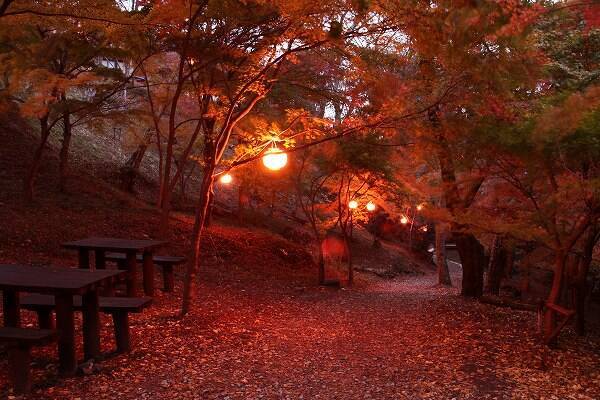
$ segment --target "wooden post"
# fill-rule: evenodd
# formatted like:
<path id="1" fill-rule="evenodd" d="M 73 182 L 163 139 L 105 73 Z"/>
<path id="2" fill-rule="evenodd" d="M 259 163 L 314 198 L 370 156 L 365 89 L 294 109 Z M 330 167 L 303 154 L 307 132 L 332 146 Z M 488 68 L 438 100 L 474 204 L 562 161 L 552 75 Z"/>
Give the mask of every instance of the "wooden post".
<path id="1" fill-rule="evenodd" d="M 14 388 L 15 394 L 22 394 L 29 393 L 31 389 L 30 364 L 30 348 L 24 344 L 10 345 L 8 349 L 9 372 L 10 380 Z"/>
<path id="2" fill-rule="evenodd" d="M 92 290 L 83 295 L 82 300 L 83 326 L 84 350 L 84 360 L 94 359 L 98 359 L 100 355 L 100 326 L 99 309 L 98 294 L 96 290 Z"/>
<path id="3" fill-rule="evenodd" d="M 103 250 L 96 250 L 95 253 L 95 265 L 96 269 L 105 269 L 106 267 L 105 251 Z"/>
<path id="4" fill-rule="evenodd" d="M 125 310 L 120 312 L 113 312 L 112 314 L 115 332 L 115 337 L 117 349 L 119 353 L 129 352 L 131 348 L 130 341 L 129 327 L 128 314 Z"/>
<path id="5" fill-rule="evenodd" d="M 54 321 L 51 309 L 47 308 L 48 309 L 38 309 L 37 311 L 38 321 L 38 325 L 40 329 L 54 329 Z"/>
<path id="6" fill-rule="evenodd" d="M 126 278 L 127 292 L 127 297 L 135 297 L 137 292 L 136 265 L 137 260 L 136 259 L 136 251 L 127 251 L 126 254 L 127 276 Z"/>
<path id="7" fill-rule="evenodd" d="M 163 271 L 163 275 L 164 291 L 167 292 L 173 292 L 174 290 L 174 276 L 173 265 L 171 264 L 164 264 L 162 265 Z"/>
<path id="8" fill-rule="evenodd" d="M 74 322 L 73 299 L 73 295 L 68 293 L 62 293 L 55 296 L 56 310 L 57 328 L 59 332 L 58 344 L 59 358 L 59 372 L 65 376 L 71 376 L 75 375 L 77 364 L 75 346 L 75 333 Z"/>
<path id="9" fill-rule="evenodd" d="M 78 264 L 79 268 L 85 269 L 89 269 L 90 267 L 89 250 L 84 248 L 79 248 L 78 251 L 78 257 L 79 261 Z"/>
<path id="10" fill-rule="evenodd" d="M 143 275 L 144 291 L 146 295 L 150 297 L 154 295 L 154 267 L 153 263 L 152 252 L 148 251 L 144 251 L 143 256 Z"/>
<path id="11" fill-rule="evenodd" d="M 4 322 L 4 326 L 11 327 L 20 327 L 20 316 L 19 293 L 11 290 L 3 290 L 3 302 Z"/>

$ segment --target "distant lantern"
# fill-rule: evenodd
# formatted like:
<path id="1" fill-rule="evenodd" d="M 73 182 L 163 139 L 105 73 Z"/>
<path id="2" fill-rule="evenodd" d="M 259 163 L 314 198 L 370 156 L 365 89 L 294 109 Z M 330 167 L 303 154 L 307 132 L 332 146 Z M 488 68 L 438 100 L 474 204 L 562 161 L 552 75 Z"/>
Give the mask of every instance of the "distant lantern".
<path id="1" fill-rule="evenodd" d="M 358 202 L 354 200 L 351 200 L 348 204 L 349 209 L 356 209 L 358 206 Z"/>
<path id="2" fill-rule="evenodd" d="M 402 216 L 400 220 L 401 224 L 407 224 L 408 222 L 408 218 L 406 216 Z"/>
<path id="3" fill-rule="evenodd" d="M 375 210 L 376 209 L 376 205 L 373 202 L 369 201 L 366 206 L 366 209 L 371 212 Z"/>
<path id="4" fill-rule="evenodd" d="M 220 177 L 220 182 L 223 184 L 229 184 L 231 183 L 233 179 L 231 175 L 227 173 Z"/>
<path id="5" fill-rule="evenodd" d="M 418 204 L 420 205 L 417 205 L 417 210 L 420 211 L 423 209 L 423 205 L 422 204 Z"/>
<path id="6" fill-rule="evenodd" d="M 288 159 L 287 154 L 281 150 L 275 147 L 273 147 L 265 152 L 265 154 L 262 158 L 262 161 L 265 167 L 271 170 L 276 171 L 281 169 L 286 166 Z"/>
<path id="7" fill-rule="evenodd" d="M 428 227 L 426 226 L 424 226 L 420 229 L 424 232 L 427 232 L 428 231 Z"/>

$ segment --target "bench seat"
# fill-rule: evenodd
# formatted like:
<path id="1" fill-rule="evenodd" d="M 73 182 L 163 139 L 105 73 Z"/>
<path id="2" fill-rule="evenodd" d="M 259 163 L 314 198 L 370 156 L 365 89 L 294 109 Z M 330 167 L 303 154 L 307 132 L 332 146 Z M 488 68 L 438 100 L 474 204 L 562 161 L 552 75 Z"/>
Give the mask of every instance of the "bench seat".
<path id="1" fill-rule="evenodd" d="M 160 265 L 166 264 L 177 265 L 181 264 L 186 262 L 186 258 L 178 256 L 166 256 L 154 255 L 152 258 L 154 263 Z M 110 253 L 106 253 L 105 260 L 118 262 L 119 261 L 126 261 L 126 255 L 122 253 Z M 138 262 L 143 262 L 143 256 L 139 253 L 136 257 Z"/>
<path id="2" fill-rule="evenodd" d="M 99 296 L 99 303 L 100 311 L 107 313 L 118 311 L 125 311 L 133 313 L 138 313 L 142 312 L 144 308 L 148 307 L 151 303 L 153 299 L 146 297 L 105 297 Z M 27 294 L 21 298 L 20 303 L 21 307 L 26 309 L 39 308 L 44 308 L 55 309 L 55 296 L 39 294 Z M 82 309 L 82 297 L 76 294 L 73 298 L 73 305 L 75 309 L 80 310 Z"/>
<path id="3" fill-rule="evenodd" d="M 17 343 L 23 343 L 33 345 L 43 345 L 51 342 L 55 339 L 56 333 L 54 330 L 48 329 L 35 329 L 27 328 L 5 327 L 0 327 L 0 343 L 6 343 L 10 344 Z"/>
<path id="4" fill-rule="evenodd" d="M 163 255 L 153 255 L 152 259 L 155 264 L 162 267 L 163 277 L 163 290 L 166 292 L 174 292 L 174 274 L 173 267 L 184 263 L 188 260 L 184 257 Z M 117 253 L 111 252 L 105 254 L 105 260 L 115 262 L 116 262 L 120 269 L 125 269 L 126 255 L 122 253 Z M 143 262 L 143 256 L 139 254 L 135 257 L 139 263 Z"/>
<path id="5" fill-rule="evenodd" d="M 130 297 L 101 297 L 99 299 L 99 308 L 101 312 L 111 314 L 114 324 L 117 352 L 127 352 L 131 350 L 129 327 L 129 313 L 140 313 L 151 304 L 152 299 L 147 297 L 134 298 Z M 52 317 L 52 312 L 55 308 L 55 296 L 39 294 L 29 294 L 22 297 L 20 301 L 21 307 L 28 310 L 35 311 L 38 315 L 38 321 L 40 328 L 49 328 L 53 326 Z M 73 297 L 73 305 L 76 310 L 82 310 L 82 297 L 77 295 Z"/>
<path id="6" fill-rule="evenodd" d="M 9 377 L 16 394 L 22 394 L 29 393 L 31 389 L 30 356 L 30 349 L 34 346 L 41 346 L 50 343 L 56 339 L 56 331 L 48 329 L 38 329 L 11 327 L 0 327 L 0 342 L 6 345 L 8 353 Z"/>

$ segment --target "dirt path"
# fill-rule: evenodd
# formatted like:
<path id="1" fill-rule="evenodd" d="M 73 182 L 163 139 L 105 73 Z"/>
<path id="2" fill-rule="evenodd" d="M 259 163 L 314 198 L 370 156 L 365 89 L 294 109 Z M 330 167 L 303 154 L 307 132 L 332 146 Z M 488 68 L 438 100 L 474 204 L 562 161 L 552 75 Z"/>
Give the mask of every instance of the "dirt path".
<path id="1" fill-rule="evenodd" d="M 363 289 L 334 291 L 257 279 L 249 282 L 247 276 L 234 277 L 214 267 L 202 286 L 200 303 L 191 315 L 182 320 L 171 318 L 178 300 L 166 296 L 158 297 L 156 307 L 135 319 L 133 326 L 136 349 L 133 353 L 103 362 L 101 372 L 90 376 L 54 381 L 53 363 L 45 370 L 37 370 L 38 378 L 47 382 L 32 398 L 80 399 L 312 399 L 399 399 L 570 398 L 594 399 L 600 396 L 600 357 L 597 344 L 573 337 L 563 340 L 571 351 L 555 350 L 542 359 L 543 351 L 536 341 L 533 316 L 528 313 L 517 313 L 463 300 L 456 295 L 456 289 L 432 289 L 433 276 L 414 277 L 392 281 L 377 281 Z"/>

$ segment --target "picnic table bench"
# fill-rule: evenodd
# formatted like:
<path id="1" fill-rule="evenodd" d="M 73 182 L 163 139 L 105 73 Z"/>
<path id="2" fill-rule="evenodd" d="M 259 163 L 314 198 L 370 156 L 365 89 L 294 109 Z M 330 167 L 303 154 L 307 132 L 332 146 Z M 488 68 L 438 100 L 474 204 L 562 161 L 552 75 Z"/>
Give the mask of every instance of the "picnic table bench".
<path id="1" fill-rule="evenodd" d="M 126 260 L 124 265 L 127 271 L 126 281 L 127 287 L 127 295 L 130 297 L 135 297 L 137 293 L 136 280 L 136 266 L 138 253 L 142 256 L 143 272 L 143 281 L 144 291 L 147 296 L 153 296 L 154 292 L 154 279 L 153 252 L 155 249 L 165 245 L 165 241 L 143 239 L 139 240 L 112 238 L 93 237 L 87 238 L 61 244 L 64 248 L 77 250 L 79 259 L 79 268 L 86 269 L 90 269 L 90 252 L 94 250 L 95 256 L 95 269 L 105 269 L 106 265 L 106 252 L 115 252 L 124 253 Z"/>
<path id="2" fill-rule="evenodd" d="M 99 310 L 112 316 L 115 334 L 116 349 L 118 353 L 127 352 L 131 350 L 129 323 L 129 313 L 137 313 L 141 312 L 151 304 L 152 299 L 147 297 L 141 298 L 119 297 L 99 297 Z M 31 294 L 21 297 L 21 307 L 36 312 L 38 315 L 39 328 L 45 329 L 51 328 L 51 313 L 56 307 L 55 299 L 51 296 L 40 294 Z M 77 310 L 82 310 L 83 306 L 82 297 L 77 295 L 73 297 L 73 307 Z"/>
<path id="3" fill-rule="evenodd" d="M 42 267 L 36 267 L 24 265 L 12 265 L 0 264 L 0 290 L 2 290 L 4 319 L 4 326 L 18 328 L 20 324 L 20 292 L 45 294 L 53 296 L 55 302 L 58 337 L 59 363 L 59 371 L 64 375 L 72 375 L 76 373 L 77 363 L 75 347 L 74 295 L 80 295 L 83 318 L 84 359 L 97 358 L 100 354 L 100 323 L 98 289 L 109 285 L 125 272 L 117 270 L 90 271 L 68 268 Z"/>
<path id="4" fill-rule="evenodd" d="M 154 264 L 161 266 L 163 275 L 163 290 L 166 292 L 174 292 L 174 266 L 182 264 L 186 262 L 186 257 L 175 256 L 155 255 L 154 254 L 153 259 Z M 105 258 L 108 261 L 116 262 L 119 268 L 126 269 L 126 255 L 122 253 L 106 253 Z M 143 255 L 137 255 L 136 260 L 139 262 L 143 262 Z"/>
<path id="5" fill-rule="evenodd" d="M 56 331 L 45 329 L 40 330 L 36 329 L 9 327 L 0 327 L 0 342 L 6 345 L 8 353 L 9 375 L 10 381 L 16 394 L 22 394 L 30 392 L 31 388 L 30 359 L 30 351 L 31 347 L 44 345 L 56 340 Z"/>

